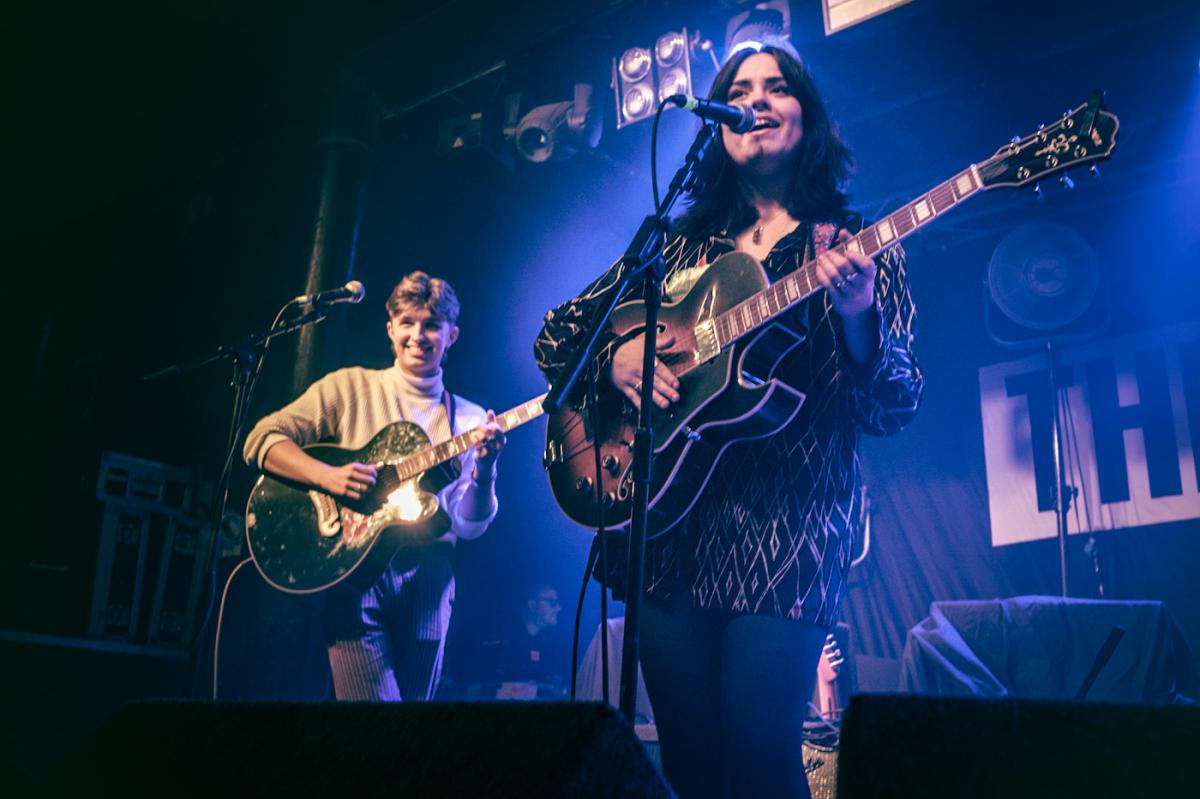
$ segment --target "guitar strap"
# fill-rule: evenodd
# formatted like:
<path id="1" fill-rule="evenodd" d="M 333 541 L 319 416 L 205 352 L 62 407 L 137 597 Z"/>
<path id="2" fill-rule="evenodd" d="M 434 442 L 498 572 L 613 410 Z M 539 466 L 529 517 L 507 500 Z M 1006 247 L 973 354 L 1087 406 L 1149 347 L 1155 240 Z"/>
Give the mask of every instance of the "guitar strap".
<path id="1" fill-rule="evenodd" d="M 817 223 L 813 226 L 812 237 L 812 242 L 814 249 L 814 258 L 818 257 L 827 251 L 832 244 L 838 229 L 837 225 L 830 221 L 822 221 Z"/>
<path id="2" fill-rule="evenodd" d="M 443 404 L 446 409 L 451 438 L 455 435 L 455 399 L 453 394 L 444 389 L 443 398 Z"/>

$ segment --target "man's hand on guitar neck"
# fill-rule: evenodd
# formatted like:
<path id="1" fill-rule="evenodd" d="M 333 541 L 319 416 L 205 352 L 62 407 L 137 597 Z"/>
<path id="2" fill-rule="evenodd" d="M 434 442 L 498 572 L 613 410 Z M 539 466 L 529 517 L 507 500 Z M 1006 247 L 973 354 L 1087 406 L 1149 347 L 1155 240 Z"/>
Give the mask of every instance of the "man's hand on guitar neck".
<path id="1" fill-rule="evenodd" d="M 642 387 L 642 376 L 644 336 L 638 335 L 621 345 L 615 352 L 612 363 L 610 377 L 612 384 L 626 396 L 636 409 L 640 409 L 640 394 Z M 681 398 L 678 392 L 680 384 L 678 379 L 660 359 L 656 358 L 656 365 L 654 377 L 654 402 L 659 408 L 666 409 Z M 675 343 L 675 337 L 669 332 L 661 332 L 657 338 L 656 349 L 659 353 L 670 349 Z"/>
<path id="2" fill-rule="evenodd" d="M 374 466 L 355 462 L 341 466 L 334 466 L 315 459 L 290 440 L 282 440 L 270 447 L 265 456 L 263 465 L 266 470 L 280 477 L 316 487 L 336 497 L 357 500 L 362 499 L 376 483 L 379 470 Z"/>
<path id="3" fill-rule="evenodd" d="M 476 462 L 474 478 L 476 483 L 485 483 L 494 480 L 495 474 L 495 465 L 499 455 L 506 443 L 506 435 L 497 422 L 495 412 L 490 409 L 487 413 L 487 421 L 474 431 L 478 434 L 478 440 L 476 446 Z"/>

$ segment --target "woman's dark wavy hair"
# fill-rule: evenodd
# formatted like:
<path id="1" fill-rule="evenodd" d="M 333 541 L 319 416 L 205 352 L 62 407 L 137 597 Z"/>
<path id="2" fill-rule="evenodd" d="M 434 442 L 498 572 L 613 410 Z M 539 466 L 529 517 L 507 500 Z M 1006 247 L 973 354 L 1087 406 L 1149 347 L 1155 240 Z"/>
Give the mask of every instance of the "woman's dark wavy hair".
<path id="1" fill-rule="evenodd" d="M 810 73 L 789 44 L 779 43 L 740 51 L 723 66 L 714 79 L 709 98 L 725 102 L 737 71 L 746 59 L 758 52 L 773 55 L 790 90 L 799 101 L 802 109 L 803 130 L 788 210 L 794 218 L 801 219 L 836 214 L 845 209 L 847 200 L 841 188 L 853 169 L 853 159 L 850 149 L 840 138 L 829 116 Z M 737 186 L 736 171 L 718 136 L 700 167 L 698 185 L 688 196 L 689 208 L 676 222 L 676 230 L 689 238 L 707 237 L 726 229 L 732 236 L 755 222 L 758 215 Z"/>

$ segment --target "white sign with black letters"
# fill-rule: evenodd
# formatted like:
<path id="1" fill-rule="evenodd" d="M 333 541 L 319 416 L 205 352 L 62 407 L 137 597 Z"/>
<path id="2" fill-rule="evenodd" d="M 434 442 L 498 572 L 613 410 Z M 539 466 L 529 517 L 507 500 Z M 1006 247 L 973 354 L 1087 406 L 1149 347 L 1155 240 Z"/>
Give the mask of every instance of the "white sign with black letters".
<path id="1" fill-rule="evenodd" d="M 1187 324 L 1056 349 L 1057 373 L 1064 422 L 1066 483 L 1079 489 L 1068 516 L 1070 533 L 1118 529 L 1200 518 L 1200 466 L 1200 322 Z M 1053 422 L 1046 354 L 1042 352 L 980 369 L 981 404 L 992 541 L 997 546 L 1055 537 L 1057 528 L 1054 509 Z"/>

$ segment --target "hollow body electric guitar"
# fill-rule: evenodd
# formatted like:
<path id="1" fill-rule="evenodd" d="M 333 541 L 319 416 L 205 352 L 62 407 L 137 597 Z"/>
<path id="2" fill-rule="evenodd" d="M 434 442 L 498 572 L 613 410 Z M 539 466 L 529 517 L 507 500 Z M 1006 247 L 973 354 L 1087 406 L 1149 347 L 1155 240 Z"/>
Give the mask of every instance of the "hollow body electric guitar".
<path id="1" fill-rule="evenodd" d="M 347 579 L 365 587 L 377 578 L 397 551 L 408 548 L 418 552 L 449 528 L 449 517 L 439 506 L 437 494 L 458 476 L 450 462 L 481 441 L 481 428 L 472 429 L 439 444 L 432 445 L 424 429 L 413 423 L 400 421 L 385 427 L 359 450 L 321 444 L 304 447 L 306 454 L 334 466 L 357 462 L 379 466 L 377 482 L 361 500 L 342 499 L 308 486 L 263 473 L 248 498 L 246 529 L 250 553 L 259 572 L 272 586 L 292 594 L 315 593 Z M 497 425 L 506 432 L 542 415 L 543 395 L 496 416 Z"/>
<path id="2" fill-rule="evenodd" d="M 802 341 L 795 333 L 774 322 L 820 289 L 813 259 L 771 285 L 762 266 L 749 255 L 734 251 L 715 260 L 685 296 L 660 307 L 659 328 L 675 336 L 675 347 L 659 356 L 679 379 L 681 400 L 666 411 L 654 408 L 655 449 L 649 498 L 651 538 L 668 531 L 687 513 L 708 480 L 722 452 L 733 442 L 766 437 L 778 432 L 798 414 L 804 394 L 773 376 L 782 358 Z M 1114 148 L 1119 119 L 1102 108 L 1099 92 L 1055 123 L 1000 148 L 991 158 L 973 165 L 832 249 L 839 252 L 854 251 L 874 257 L 983 189 L 1020 186 L 1075 165 L 1107 158 Z M 570 519 L 589 527 L 599 526 L 598 503 L 604 504 L 604 525 L 615 530 L 628 524 L 631 516 L 632 446 L 637 418 L 623 397 L 610 397 L 599 406 L 600 429 L 592 431 L 586 410 L 568 406 L 549 417 L 544 462 L 556 501 Z M 613 333 L 620 338 L 634 337 L 644 326 L 644 303 L 636 301 L 619 305 L 612 317 Z M 596 474 L 594 448 L 600 447 L 601 470 Z"/>

